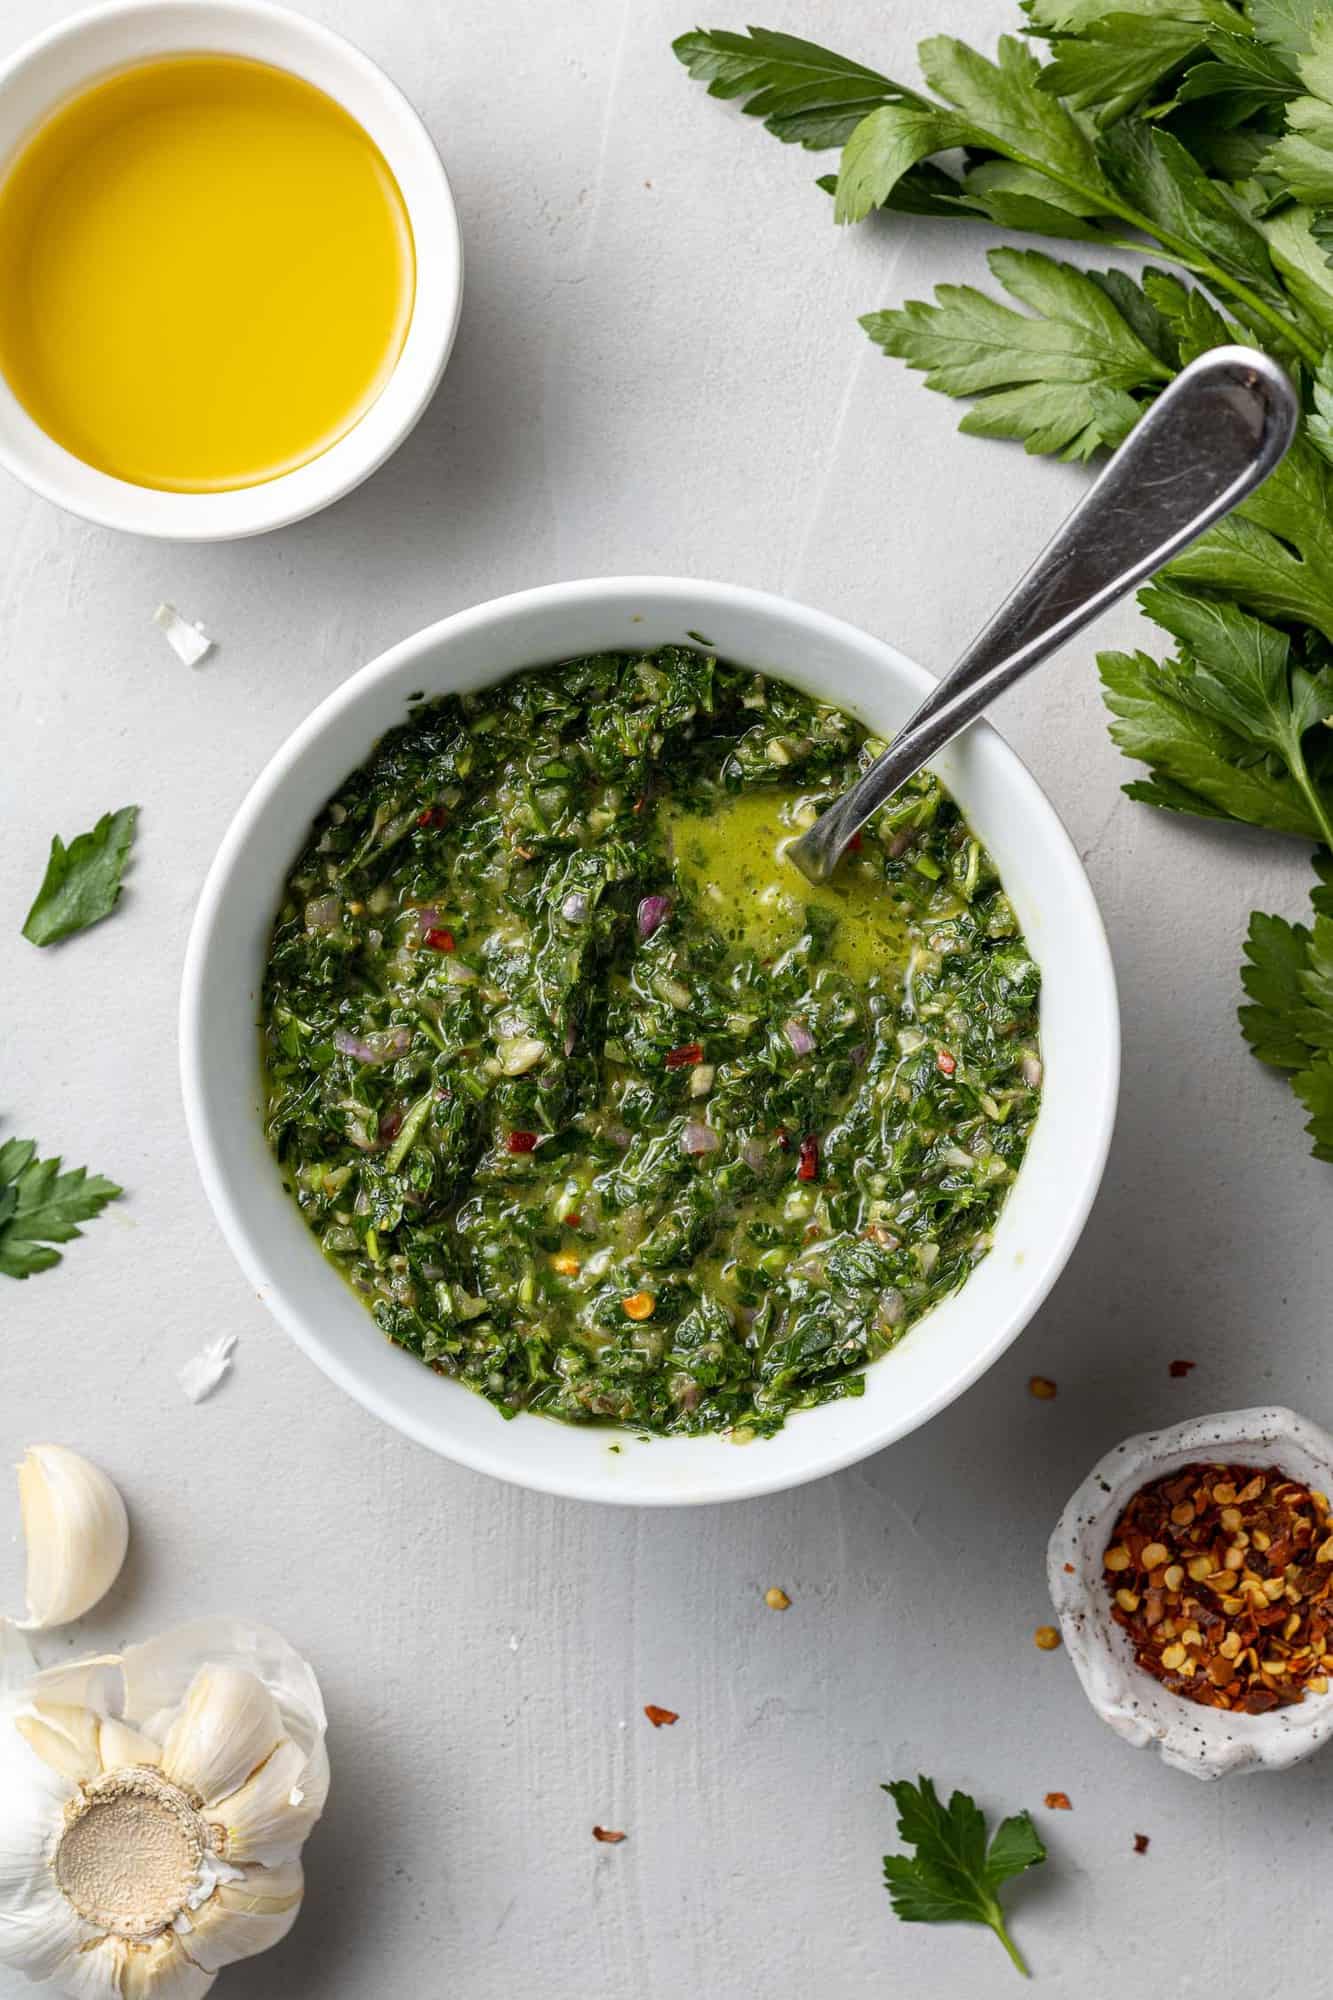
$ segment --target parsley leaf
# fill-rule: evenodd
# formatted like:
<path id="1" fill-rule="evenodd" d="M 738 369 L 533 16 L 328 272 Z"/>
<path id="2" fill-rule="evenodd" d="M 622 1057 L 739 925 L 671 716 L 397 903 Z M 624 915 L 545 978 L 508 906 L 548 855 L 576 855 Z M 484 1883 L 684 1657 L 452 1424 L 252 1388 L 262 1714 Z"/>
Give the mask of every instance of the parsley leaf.
<path id="1" fill-rule="evenodd" d="M 758 27 L 743 33 L 698 29 L 677 37 L 672 50 L 694 78 L 707 83 L 710 96 L 726 99 L 742 98 L 744 112 L 762 119 L 766 128 L 781 140 L 813 150 L 841 146 L 869 111 L 892 100 L 917 98 L 882 74 L 795 36 Z"/>
<path id="2" fill-rule="evenodd" d="M 62 1173 L 59 1158 L 38 1161 L 35 1141 L 11 1139 L 0 1145 L 0 1274 L 19 1280 L 59 1263 L 62 1253 L 48 1246 L 81 1236 L 78 1224 L 97 1215 L 108 1202 L 122 1193 L 121 1187 L 99 1176 L 90 1176 L 83 1167 Z"/>
<path id="3" fill-rule="evenodd" d="M 1313 25 L 1308 52 L 1298 56 L 1296 66 L 1309 94 L 1295 98 L 1286 108 L 1287 131 L 1267 156 L 1264 167 L 1276 175 L 1297 200 L 1315 208 L 1333 205 L 1333 16 L 1326 13 Z"/>
<path id="4" fill-rule="evenodd" d="M 103 815 L 91 831 L 77 836 L 67 848 L 58 835 L 53 837 L 45 876 L 24 924 L 22 934 L 35 945 L 47 946 L 90 926 L 111 914 L 119 897 L 123 873 L 135 833 L 138 808 L 133 806 Z"/>
<path id="5" fill-rule="evenodd" d="M 987 1847 L 985 1819 L 970 1796 L 955 1790 L 945 1807 L 939 1799 L 932 1780 L 922 1775 L 915 1786 L 905 1779 L 884 1785 L 898 1809 L 898 1835 L 916 1853 L 884 1857 L 884 1878 L 897 1916 L 908 1922 L 973 1922 L 992 1928 L 1018 1970 L 1027 1977 L 1028 1969 L 1009 1934 L 997 1892 L 1003 1882 L 1046 1860 L 1046 1850 L 1026 1811 L 1003 1820 Z"/>
<path id="6" fill-rule="evenodd" d="M 1258 912 L 1252 917 L 1246 944 L 1242 982 L 1249 1002 L 1238 1010 L 1242 1031 L 1254 1054 L 1265 1063 L 1289 1072 L 1293 1090 L 1312 1116 L 1308 1125 L 1316 1158 L 1333 1162 L 1333 920 L 1330 884 L 1333 880 L 1333 863 L 1326 855 L 1315 858 L 1321 881 L 1312 896 L 1317 912 L 1312 927 Z"/>
<path id="7" fill-rule="evenodd" d="M 1021 439 L 1030 452 L 1058 452 L 1068 458 L 1085 458 L 1127 436 L 1142 408 L 1129 391 L 1160 387 L 1173 372 L 1117 307 L 1114 293 L 1088 275 L 1036 251 L 996 250 L 987 262 L 1008 295 L 1031 307 L 1038 317 L 1024 316 L 971 286 L 939 286 L 934 306 L 914 300 L 901 309 L 867 315 L 861 323 L 881 349 L 926 372 L 927 386 L 950 395 L 980 397 L 961 423 L 964 432 Z"/>
<path id="8" fill-rule="evenodd" d="M 1333 802 L 1318 782 L 1328 770 L 1322 743 L 1313 762 L 1306 749 L 1307 734 L 1333 710 L 1333 672 L 1293 662 L 1290 637 L 1224 600 L 1203 597 L 1160 583 L 1139 593 L 1144 611 L 1179 640 L 1179 657 L 1160 665 L 1143 654 L 1106 653 L 1098 657 L 1105 697 L 1113 716 L 1111 736 L 1123 753 L 1150 765 L 1150 779 L 1127 786 L 1128 795 L 1170 810 L 1224 818 L 1320 841 L 1330 841 L 1329 809 Z"/>
<path id="9" fill-rule="evenodd" d="M 1054 41 L 1052 62 L 1041 72 L 1042 87 L 1064 98 L 1077 110 L 1096 108 L 1098 126 L 1110 125 L 1139 103 L 1161 82 L 1175 72 L 1201 44 L 1203 30 L 1198 20 L 1163 13 L 1147 16 L 1115 11 L 1090 21 L 1079 37 Z"/>
<path id="10" fill-rule="evenodd" d="M 1308 51 L 1324 0 L 1245 0 L 1245 12 L 1256 36 L 1265 43 L 1290 57 L 1298 57 Z"/>

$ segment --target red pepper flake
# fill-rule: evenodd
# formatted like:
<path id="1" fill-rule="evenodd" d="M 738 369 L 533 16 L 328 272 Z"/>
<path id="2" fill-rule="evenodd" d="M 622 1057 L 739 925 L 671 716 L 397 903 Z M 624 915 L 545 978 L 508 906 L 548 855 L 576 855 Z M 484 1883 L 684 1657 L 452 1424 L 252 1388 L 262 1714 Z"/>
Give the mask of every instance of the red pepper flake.
<path id="1" fill-rule="evenodd" d="M 847 851 L 852 852 L 858 852 L 862 851 L 863 841 L 861 832 L 859 830 L 852 835 L 847 844 Z"/>
<path id="2" fill-rule="evenodd" d="M 1142 1855 L 1147 1853 L 1150 1843 L 1149 1836 L 1141 1833 L 1135 1833 L 1133 1837 L 1133 1852 L 1137 1855 Z"/>
<path id="3" fill-rule="evenodd" d="M 595 1825 L 592 1830 L 593 1838 L 599 1842 L 607 1844 L 619 1844 L 627 1838 L 625 1832 L 618 1830 L 611 1830 Z"/>
<path id="4" fill-rule="evenodd" d="M 508 1152 L 514 1155 L 530 1154 L 538 1144 L 538 1134 L 529 1131 L 515 1130 L 508 1134 L 506 1143 Z"/>
<path id="5" fill-rule="evenodd" d="M 939 1072 L 945 1076 L 951 1076 L 955 1073 L 957 1066 L 956 1058 L 947 1050 L 942 1049 L 937 1053 L 936 1065 Z"/>
<path id="6" fill-rule="evenodd" d="M 417 825 L 422 828 L 439 827 L 444 823 L 445 814 L 439 806 L 432 806 L 422 811 L 418 816 Z"/>
<path id="7" fill-rule="evenodd" d="M 1177 1359 L 1169 1362 L 1169 1375 L 1173 1378 L 1180 1379 L 1186 1377 L 1197 1364 L 1193 1360 Z"/>
<path id="8" fill-rule="evenodd" d="M 450 953 L 455 950 L 455 938 L 451 931 L 441 928 L 431 928 L 425 932 L 424 941 L 427 946 L 439 952 Z"/>
<path id="9" fill-rule="evenodd" d="M 667 1052 L 664 1059 L 665 1067 L 672 1070 L 688 1066 L 696 1066 L 702 1061 L 703 1049 L 701 1044 L 694 1042 L 673 1048 Z"/>
<path id="10" fill-rule="evenodd" d="M 819 1169 L 819 1144 L 817 1136 L 813 1134 L 807 1134 L 801 1139 L 799 1149 L 798 1178 L 807 1182 L 816 1180 Z"/>
<path id="11" fill-rule="evenodd" d="M 1052 1791 L 1045 1794 L 1044 1803 L 1046 1809 L 1070 1811 L 1072 1807 L 1069 1796 L 1064 1791 Z"/>
<path id="12" fill-rule="evenodd" d="M 1184 1699 L 1225 1711 L 1255 1715 L 1328 1693 L 1333 1665 L 1329 1642 L 1333 1611 L 1333 1510 L 1326 1495 L 1273 1467 L 1200 1462 L 1159 1477 L 1127 1501 L 1102 1559 L 1114 1621 L 1128 1634 L 1137 1665 Z"/>
<path id="13" fill-rule="evenodd" d="M 571 1229 L 577 1229 L 581 1226 L 582 1220 L 581 1214 L 577 1213 L 571 1213 L 565 1217 L 565 1226 Z"/>
<path id="14" fill-rule="evenodd" d="M 644 1706 L 644 1714 L 655 1728 L 673 1725 L 679 1720 L 678 1713 L 653 1704 L 649 1704 Z"/>
<path id="15" fill-rule="evenodd" d="M 781 1150 L 786 1151 L 790 1151 L 790 1138 L 785 1128 L 778 1128 L 776 1134 L 776 1141 Z"/>

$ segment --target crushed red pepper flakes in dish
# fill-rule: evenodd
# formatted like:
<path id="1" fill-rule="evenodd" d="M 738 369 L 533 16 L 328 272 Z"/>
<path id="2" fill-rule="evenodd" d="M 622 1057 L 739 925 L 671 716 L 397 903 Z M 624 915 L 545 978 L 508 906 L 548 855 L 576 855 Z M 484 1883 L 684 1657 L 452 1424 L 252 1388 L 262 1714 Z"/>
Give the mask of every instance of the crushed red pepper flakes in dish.
<path id="1" fill-rule="evenodd" d="M 1037 1400 L 1050 1400 L 1056 1397 L 1058 1390 L 1056 1382 L 1050 1378 L 1039 1375 L 1034 1375 L 1029 1378 L 1028 1386 L 1029 1392 Z"/>
<path id="2" fill-rule="evenodd" d="M 1114 1619 L 1129 1635 L 1138 1665 L 1173 1692 L 1201 1705 L 1255 1715 L 1298 1703 L 1308 1694 L 1326 1694 L 1333 1665 L 1333 1522 L 1327 1497 L 1275 1468 L 1199 1463 L 1149 1483 L 1127 1502 L 1102 1561 Z"/>
<path id="3" fill-rule="evenodd" d="M 452 932 L 444 928 L 432 928 L 425 931 L 424 942 L 430 948 L 443 953 L 453 953 L 456 942 Z"/>
<path id="4" fill-rule="evenodd" d="M 1047 1809 L 1068 1811 L 1073 1809 L 1068 1794 L 1062 1791 L 1052 1791 L 1045 1795 L 1044 1804 Z"/>
<path id="5" fill-rule="evenodd" d="M 1195 1361 L 1186 1359 L 1176 1359 L 1169 1362 L 1169 1373 L 1172 1378 L 1180 1379 L 1186 1377 L 1197 1365 Z"/>
<path id="6" fill-rule="evenodd" d="M 811 1181 L 817 1178 L 819 1167 L 819 1144 L 817 1136 L 813 1134 L 807 1134 L 800 1141 L 798 1157 L 798 1178 L 803 1181 Z"/>
<path id="7" fill-rule="evenodd" d="M 666 1052 L 663 1065 L 668 1069 L 698 1066 L 703 1060 L 703 1049 L 701 1043 L 695 1042 L 674 1048 Z"/>
<path id="8" fill-rule="evenodd" d="M 513 1155 L 531 1154 L 538 1142 L 538 1134 L 527 1131 L 517 1130 L 509 1132 L 506 1142 L 508 1152 Z"/>
<path id="9" fill-rule="evenodd" d="M 673 1725 L 679 1720 L 678 1713 L 654 1704 L 647 1704 L 644 1708 L 644 1714 L 655 1728 Z"/>
<path id="10" fill-rule="evenodd" d="M 618 1844 L 624 1841 L 627 1837 L 624 1831 L 608 1829 L 595 1825 L 592 1830 L 593 1838 L 599 1842 L 606 1844 Z"/>
<path id="11" fill-rule="evenodd" d="M 1142 1855 L 1147 1853 L 1150 1843 L 1149 1836 L 1137 1832 L 1133 1837 L 1133 1852 L 1137 1855 Z"/>

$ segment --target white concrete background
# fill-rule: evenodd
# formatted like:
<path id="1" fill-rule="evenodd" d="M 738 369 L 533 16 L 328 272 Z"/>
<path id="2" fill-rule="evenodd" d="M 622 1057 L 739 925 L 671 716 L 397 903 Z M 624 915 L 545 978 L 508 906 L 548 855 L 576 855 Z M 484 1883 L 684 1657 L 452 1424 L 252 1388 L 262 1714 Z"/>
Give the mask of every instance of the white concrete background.
<path id="1" fill-rule="evenodd" d="M 957 411 L 867 344 L 855 314 L 983 271 L 984 231 L 900 221 L 837 234 L 809 157 L 782 147 L 687 81 L 668 45 L 695 18 L 689 0 L 314 1 L 406 85 L 442 147 L 463 213 L 469 283 L 457 353 L 433 409 L 395 461 L 335 511 L 259 543 L 180 550 L 115 537 L 1 485 L 0 1106 L 6 1125 L 122 1181 L 129 1192 L 54 1271 L 0 1297 L 0 1449 L 52 1437 L 88 1451 L 122 1483 L 135 1523 L 129 1567 L 100 1612 L 43 1654 L 114 1646 L 210 1608 L 272 1620 L 317 1662 L 331 1710 L 335 1791 L 308 1853 L 310 1894 L 295 1934 L 271 1956 L 225 1975 L 222 1991 L 256 2000 L 565 2000 L 1003 1994 L 1014 1976 L 984 1933 L 899 1925 L 878 1880 L 892 1818 L 878 1781 L 924 1769 L 1001 1809 L 1033 1807 L 1052 1859 L 1015 1897 L 1017 1932 L 1046 1991 L 1101 2000 L 1138 1977 L 1174 1994 L 1303 1990 L 1327 1950 L 1332 1764 L 1207 1789 L 1118 1743 L 1088 1711 L 1066 1658 L 1035 1652 L 1046 1533 L 1091 1460 L 1133 1428 L 1273 1397 L 1330 1422 L 1328 1169 L 1309 1161 L 1295 1102 L 1246 1055 L 1234 1024 L 1241 937 L 1252 906 L 1301 912 L 1305 857 L 1278 843 L 1168 822 L 1124 800 L 1086 645 L 1011 700 L 1001 721 L 1072 827 L 1105 912 L 1123 988 L 1124 1109 L 1102 1199 L 1065 1279 L 1015 1351 L 932 1427 L 855 1470 L 787 1496 L 715 1510 L 640 1515 L 543 1500 L 455 1469 L 381 1429 L 306 1363 L 248 1293 L 205 1207 L 185 1137 L 176 1083 L 175 995 L 187 924 L 204 869 L 251 776 L 317 699 L 386 644 L 456 607 L 554 577 L 654 570 L 740 579 L 834 608 L 942 670 L 1067 506 L 1084 476 L 954 432 Z M 59 951 L 37 952 L 17 935 L 50 840 L 131 799 L 144 809 L 132 884 L 116 920 Z M 1008 0 L 786 0 L 758 16 L 908 74 L 917 37 L 945 26 L 986 41 L 1016 18 Z M 204 1337 L 240 1334 L 236 1372 L 211 1403 L 187 1406 L 174 1372 Z M 221 639 L 202 670 L 181 668 L 148 620 L 167 596 Z M 64 17 L 61 0 L 4 0 L 6 43 Z M 16 1596 L 20 1555 L 9 1515 L 0 1538 L 0 1602 Z M 1059 1400 L 1037 1404 L 1024 1387 L 1034 1369 L 1059 1379 Z M 648 1727 L 646 1701 L 681 1712 L 673 1731 Z M 594 1821 L 628 1830 L 618 1849 L 593 1844 Z M 1132 643 L 1137 619 L 1125 612 L 1102 637 Z M 794 1599 L 785 1616 L 762 1606 L 774 1581 Z M 1041 1810 L 1056 1787 L 1075 1810 Z"/>

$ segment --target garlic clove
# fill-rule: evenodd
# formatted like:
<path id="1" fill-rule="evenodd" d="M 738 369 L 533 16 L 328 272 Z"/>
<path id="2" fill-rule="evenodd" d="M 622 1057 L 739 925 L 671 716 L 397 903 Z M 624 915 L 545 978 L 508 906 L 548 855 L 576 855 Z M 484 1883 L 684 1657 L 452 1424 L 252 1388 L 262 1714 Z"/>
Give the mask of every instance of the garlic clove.
<path id="1" fill-rule="evenodd" d="M 216 1976 L 191 1961 L 186 1940 L 169 1931 L 147 1943 L 129 1942 L 113 1935 L 80 1952 L 60 1967 L 58 1975 L 60 1990 L 78 2000 L 203 2000 Z"/>
<path id="2" fill-rule="evenodd" d="M 241 1881 L 223 1884 L 198 1911 L 191 1913 L 184 1940 L 191 1959 L 214 1974 L 226 1965 L 268 1949 L 286 1935 L 299 1913 L 303 1892 L 303 1870 L 295 1858 L 279 1868 L 252 1868 Z"/>
<path id="3" fill-rule="evenodd" d="M 278 1705 L 283 1731 L 311 1752 L 323 1739 L 328 1724 L 317 1680 L 310 1665 L 275 1631 L 230 1618 L 202 1617 L 127 1650 L 119 1664 L 124 1674 L 124 1702 L 118 1713 L 151 1736 L 163 1740 L 185 1692 L 200 1669 L 221 1662 L 245 1668 L 267 1687 Z"/>
<path id="4" fill-rule="evenodd" d="M 136 1765 L 160 1766 L 162 1758 L 161 1746 L 119 1720 L 109 1718 L 99 1723 L 98 1750 L 100 1768 L 105 1771 Z"/>
<path id="5" fill-rule="evenodd" d="M 0 1703 L 0 1965 L 15 1967 L 37 1980 L 51 1978 L 67 1956 L 95 1934 L 73 1910 L 55 1884 L 47 1859 L 54 1830 L 59 1827 L 64 1809 L 77 1792 L 73 1781 L 38 1758 L 15 1726 L 16 1703 Z"/>
<path id="6" fill-rule="evenodd" d="M 227 1830 L 227 1859 L 240 1863 L 257 1863 L 265 1867 L 278 1866 L 296 1855 L 322 1812 L 327 1794 L 327 1771 L 314 1770 L 300 1747 L 286 1738 L 245 1785 L 209 1810 L 210 1816 Z"/>
<path id="7" fill-rule="evenodd" d="M 27 1549 L 27 1618 L 19 1623 L 19 1630 L 43 1630 L 77 1620 L 96 1605 L 115 1581 L 127 1552 L 129 1528 L 124 1502 L 107 1474 L 73 1451 L 57 1445 L 33 1445 L 17 1469 L 21 1514 Z"/>
<path id="8" fill-rule="evenodd" d="M 185 1700 L 163 1743 L 162 1769 L 165 1776 L 198 1794 L 207 1809 L 239 1790 L 284 1740 L 278 1706 L 267 1688 L 247 1669 L 233 1665 L 201 1666 L 190 1685 Z"/>
<path id="9" fill-rule="evenodd" d="M 88 1708 L 40 1701 L 25 1704 L 14 1717 L 14 1725 L 36 1755 L 51 1768 L 76 1781 L 96 1776 L 102 1767 L 99 1751 L 99 1717 Z"/>

